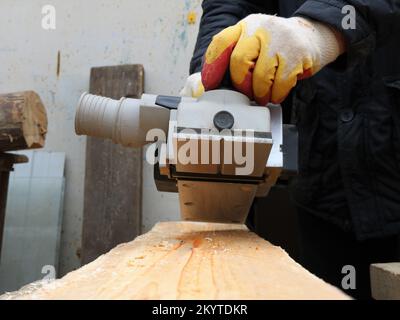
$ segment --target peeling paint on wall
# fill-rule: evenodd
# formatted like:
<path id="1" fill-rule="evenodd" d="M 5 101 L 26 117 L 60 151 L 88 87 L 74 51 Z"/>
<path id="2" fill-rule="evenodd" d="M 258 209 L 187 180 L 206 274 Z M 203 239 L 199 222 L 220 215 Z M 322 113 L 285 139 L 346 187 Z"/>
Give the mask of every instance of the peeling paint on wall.
<path id="1" fill-rule="evenodd" d="M 171 47 L 171 52 L 173 56 L 173 61 L 175 65 L 179 62 L 180 52 L 185 50 L 187 48 L 189 40 L 190 29 L 195 27 L 194 21 L 197 13 L 193 10 L 199 5 L 199 1 L 185 0 L 184 5 L 182 10 L 183 12 L 180 18 L 175 27 L 173 37 L 173 41 Z"/>
<path id="2" fill-rule="evenodd" d="M 177 95 L 186 79 L 198 29 L 198 20 L 195 25 L 187 22 L 187 14 L 193 10 L 199 18 L 201 11 L 201 0 L 161 0 L 153 1 L 131 0 L 52 0 L 52 5 L 57 9 L 57 29 L 50 32 L 41 28 L 41 16 L 42 0 L 21 1 L 9 0 L 2 0 L 0 14 L 0 71 L 0 92 L 12 92 L 30 89 L 38 92 L 46 106 L 49 119 L 49 130 L 46 143 L 46 150 L 66 152 L 66 184 L 60 258 L 61 275 L 78 267 L 80 263 L 77 253 L 80 247 L 84 186 L 86 138 L 74 134 L 74 119 L 76 104 L 82 92 L 88 90 L 90 67 L 131 63 L 143 63 L 145 70 L 145 92 L 152 93 Z M 156 221 L 178 219 L 178 204 L 176 195 L 158 193 L 155 188 L 150 167 L 146 167 L 144 172 L 143 213 L 143 228 L 147 231 Z"/>

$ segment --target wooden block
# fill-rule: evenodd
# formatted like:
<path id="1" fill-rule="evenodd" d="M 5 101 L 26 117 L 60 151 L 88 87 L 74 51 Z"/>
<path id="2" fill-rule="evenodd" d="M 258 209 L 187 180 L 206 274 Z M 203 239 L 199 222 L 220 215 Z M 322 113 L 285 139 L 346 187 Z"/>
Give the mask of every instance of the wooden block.
<path id="1" fill-rule="evenodd" d="M 372 264 L 370 267 L 370 273 L 371 283 L 372 297 L 377 300 L 400 300 L 400 263 L 385 263 L 383 264 Z"/>
<path id="2" fill-rule="evenodd" d="M 60 279 L 36 289 L 38 285 L 25 288 L 18 292 L 1 297 L 5 299 L 19 298 L 24 299 L 350 299 L 347 295 L 308 272 L 293 260 L 280 248 L 272 245 L 249 231 L 242 225 L 232 225 L 186 222 L 168 222 L 158 224 L 148 233 L 139 237 L 132 242 L 120 245 L 105 255 Z"/>
<path id="3" fill-rule="evenodd" d="M 92 261 L 121 243 L 133 240 L 136 236 L 140 234 L 141 218 L 142 159 L 141 150 L 126 148 L 115 144 L 110 140 L 87 137 L 85 185 L 84 208 L 82 238 L 81 263 L 85 264 Z M 126 97 L 138 98 L 142 95 L 144 88 L 144 71 L 142 65 L 121 65 L 121 66 L 93 68 L 91 72 L 90 93 L 109 97 L 115 99 Z"/>
<path id="4" fill-rule="evenodd" d="M 0 95 L 0 151 L 20 150 L 24 149 L 39 148 L 43 147 L 45 142 L 45 138 L 47 131 L 47 117 L 45 108 L 39 96 L 34 91 L 27 91 L 25 92 L 20 92 Z"/>

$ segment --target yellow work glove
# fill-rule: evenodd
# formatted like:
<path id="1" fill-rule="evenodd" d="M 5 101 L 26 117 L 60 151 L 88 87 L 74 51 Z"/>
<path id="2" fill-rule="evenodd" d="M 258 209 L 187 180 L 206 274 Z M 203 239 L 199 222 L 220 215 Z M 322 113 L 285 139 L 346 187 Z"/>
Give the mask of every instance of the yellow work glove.
<path id="1" fill-rule="evenodd" d="M 259 105 L 264 105 L 269 102 L 280 103 L 287 97 L 290 91 L 296 84 L 298 80 L 312 76 L 326 65 L 336 60 L 339 55 L 344 52 L 344 40 L 340 33 L 326 25 L 315 21 L 298 17 L 286 18 L 262 14 L 254 14 L 248 16 L 235 25 L 225 29 L 214 36 L 206 52 L 202 73 L 202 82 L 206 90 L 210 90 L 218 88 L 229 66 L 232 83 L 237 90 L 247 95 L 250 99 L 254 99 Z"/>
<path id="2" fill-rule="evenodd" d="M 190 75 L 187 79 L 185 85 L 181 91 L 180 90 L 180 95 L 185 97 L 192 97 L 197 98 L 201 96 L 204 92 L 204 87 L 201 80 L 201 74 L 200 72 Z"/>

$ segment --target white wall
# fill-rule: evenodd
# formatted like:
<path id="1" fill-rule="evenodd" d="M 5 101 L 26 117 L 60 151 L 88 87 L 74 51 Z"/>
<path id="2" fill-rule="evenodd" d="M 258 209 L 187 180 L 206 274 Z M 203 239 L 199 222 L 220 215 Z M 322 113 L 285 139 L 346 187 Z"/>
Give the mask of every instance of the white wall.
<path id="1" fill-rule="evenodd" d="M 76 103 L 81 93 L 88 89 L 90 67 L 97 66 L 136 63 L 141 63 L 145 66 L 146 92 L 177 95 L 187 75 L 190 58 L 193 50 L 201 12 L 200 4 L 202 0 L 68 0 L 2 0 L 0 4 L 0 93 L 14 92 L 21 90 L 34 90 L 38 92 L 47 108 L 49 123 L 49 128 L 46 145 L 47 150 L 66 152 L 66 188 L 61 249 L 61 274 L 79 266 L 78 254 L 81 241 L 85 147 L 86 139 L 74 134 L 74 116 Z M 156 194 L 149 166 L 144 167 L 143 217 L 144 229 L 149 229 L 156 221 L 177 218 L 177 195 Z M 56 30 L 44 30 L 41 25 L 42 15 L 42 7 L 49 4 L 56 8 Z M 197 22 L 194 26 L 187 23 L 187 13 L 192 10 L 197 11 Z M 61 55 L 60 76 L 56 75 L 58 50 Z"/>

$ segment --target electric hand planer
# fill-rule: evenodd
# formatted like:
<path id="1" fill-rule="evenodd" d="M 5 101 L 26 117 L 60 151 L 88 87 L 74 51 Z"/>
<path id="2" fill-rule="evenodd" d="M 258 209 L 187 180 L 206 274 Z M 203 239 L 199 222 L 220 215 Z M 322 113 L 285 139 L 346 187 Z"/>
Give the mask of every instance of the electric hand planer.
<path id="1" fill-rule="evenodd" d="M 246 96 L 231 90 L 215 90 L 207 92 L 200 98 L 186 98 L 144 94 L 141 99 L 123 98 L 119 101 L 104 97 L 84 93 L 79 100 L 75 122 L 76 134 L 112 139 L 116 143 L 129 147 L 138 148 L 151 143 L 147 151 L 148 159 L 154 166 L 154 178 L 158 191 L 178 192 L 182 219 L 186 220 L 225 223 L 244 223 L 255 197 L 265 197 L 273 185 L 285 181 L 297 172 L 298 137 L 295 126 L 283 124 L 281 107 L 277 105 L 259 106 L 253 105 Z"/>

